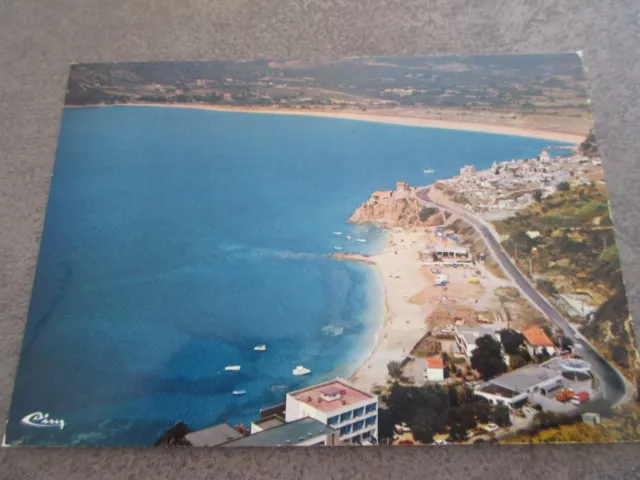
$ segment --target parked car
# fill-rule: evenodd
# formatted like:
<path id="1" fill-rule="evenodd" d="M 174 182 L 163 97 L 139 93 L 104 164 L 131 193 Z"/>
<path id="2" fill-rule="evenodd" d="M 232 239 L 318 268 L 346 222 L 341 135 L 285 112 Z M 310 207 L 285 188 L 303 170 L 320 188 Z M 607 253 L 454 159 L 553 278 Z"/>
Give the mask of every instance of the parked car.
<path id="1" fill-rule="evenodd" d="M 496 424 L 492 423 L 490 423 L 482 427 L 481 428 L 487 432 L 494 432 L 498 430 L 499 428 Z"/>

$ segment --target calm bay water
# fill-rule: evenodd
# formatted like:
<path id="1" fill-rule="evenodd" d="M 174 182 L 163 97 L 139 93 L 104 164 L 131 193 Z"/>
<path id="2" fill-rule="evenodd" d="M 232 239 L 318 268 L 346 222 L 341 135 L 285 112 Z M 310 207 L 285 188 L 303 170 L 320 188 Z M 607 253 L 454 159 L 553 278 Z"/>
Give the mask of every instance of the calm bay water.
<path id="1" fill-rule="evenodd" d="M 376 189 L 393 189 L 399 179 L 418 186 L 456 174 L 464 163 L 486 169 L 492 162 L 537 155 L 550 141 L 519 137 L 379 124 L 347 120 L 162 108 L 121 107 L 65 109 L 33 294 L 7 434 L 7 443 L 107 445 L 150 445 L 177 420 L 197 429 L 223 421 L 233 424 L 258 418 L 259 409 L 283 401 L 285 392 L 338 375 L 349 376 L 371 349 L 382 314 L 383 301 L 374 271 L 369 266 L 328 258 L 336 246 L 347 252 L 374 253 L 384 244 L 384 234 L 374 227 L 348 225 L 345 220 Z M 65 420 L 65 429 L 28 427 L 19 422 L 27 414 L 40 411 Z M 298 364 L 313 369 L 308 377 L 293 377 L 291 371 Z M 331 233 L 336 231 L 369 241 L 362 244 Z M 224 372 L 225 365 L 241 364 L 241 372 Z M 253 347 L 266 342 L 268 352 L 254 353 Z M 231 396 L 233 389 L 247 389 L 245 397 Z M 424 168 L 436 168 L 436 175 L 424 175 Z"/>

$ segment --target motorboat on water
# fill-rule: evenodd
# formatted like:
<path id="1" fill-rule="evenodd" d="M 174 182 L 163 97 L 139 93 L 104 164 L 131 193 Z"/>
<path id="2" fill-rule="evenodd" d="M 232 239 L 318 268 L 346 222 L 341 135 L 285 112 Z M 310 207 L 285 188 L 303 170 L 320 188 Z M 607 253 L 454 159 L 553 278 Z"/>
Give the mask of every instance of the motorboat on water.
<path id="1" fill-rule="evenodd" d="M 296 366 L 292 373 L 296 376 L 306 375 L 312 372 L 311 371 L 311 370 L 300 365 L 301 366 Z"/>
<path id="2" fill-rule="evenodd" d="M 367 242 L 367 240 L 365 239 L 358 238 L 357 241 L 363 243 Z"/>
<path id="3" fill-rule="evenodd" d="M 255 346 L 253 350 L 256 351 L 263 352 L 267 350 L 267 348 L 265 344 L 260 345 L 256 346 Z"/>
<path id="4" fill-rule="evenodd" d="M 424 169 L 424 173 L 426 174 L 430 174 L 435 173 L 435 170 L 431 169 Z"/>
<path id="5" fill-rule="evenodd" d="M 239 371 L 241 368 L 241 366 L 237 365 L 229 365 L 225 367 L 225 371 Z"/>
<path id="6" fill-rule="evenodd" d="M 335 232 L 333 232 L 333 234 L 339 236 L 343 234 L 343 232 L 337 231 Z"/>
<path id="7" fill-rule="evenodd" d="M 342 247 L 336 246 L 334 246 L 334 249 L 337 251 L 342 250 Z"/>
<path id="8" fill-rule="evenodd" d="M 239 396 L 244 395 L 247 393 L 246 390 L 235 390 L 231 393 L 235 396 Z"/>
<path id="9" fill-rule="evenodd" d="M 346 239 L 349 240 L 353 239 L 352 238 L 351 236 L 347 235 L 346 234 Z"/>

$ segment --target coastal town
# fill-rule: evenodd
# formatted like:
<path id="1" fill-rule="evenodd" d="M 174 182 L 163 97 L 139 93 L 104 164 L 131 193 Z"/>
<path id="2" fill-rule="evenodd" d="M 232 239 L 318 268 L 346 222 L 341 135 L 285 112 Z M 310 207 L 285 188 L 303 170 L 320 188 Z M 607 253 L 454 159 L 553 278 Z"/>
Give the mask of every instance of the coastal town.
<path id="1" fill-rule="evenodd" d="M 287 393 L 282 403 L 259 411 L 250 426 L 218 424 L 195 432 L 183 424 L 174 425 L 156 445 L 229 446 L 394 445 L 542 441 L 598 441 L 628 439 L 619 419 L 637 415 L 627 407 L 635 395 L 629 372 L 637 369 L 637 350 L 624 366 L 595 339 L 592 344 L 582 333 L 585 307 L 592 323 L 602 306 L 592 303 L 576 306 L 570 294 L 557 291 L 547 299 L 540 292 L 533 295 L 520 282 L 530 282 L 536 293 L 536 277 L 515 259 L 508 260 L 525 272 L 514 275 L 489 247 L 468 215 L 487 223 L 516 217 L 523 210 L 570 189 L 596 189 L 604 183 L 601 161 L 584 143 L 578 150 L 570 149 L 553 158 L 545 149 L 538 157 L 495 163 L 490 169 L 478 171 L 471 164 L 461 168 L 459 176 L 416 189 L 399 180 L 394 190 L 375 191 L 351 216 L 350 223 L 376 222 L 388 230 L 387 248 L 373 256 L 340 252 L 331 255 L 338 260 L 364 262 L 376 268 L 383 280 L 386 297 L 386 317 L 373 352 L 350 379 L 338 378 Z M 543 304 L 548 301 L 548 306 L 570 321 L 558 322 Z M 534 242 L 544 233 L 527 230 L 526 235 Z M 588 223 L 597 230 L 606 226 L 599 218 Z"/>
<path id="2" fill-rule="evenodd" d="M 580 54 L 554 55 L 464 55 L 433 57 L 73 64 L 70 73 L 46 225 L 49 230 L 37 267 L 27 332 L 36 324 L 46 329 L 36 340 L 26 338 L 5 441 L 6 445 L 154 445 L 160 448 L 219 447 L 366 446 L 639 441 L 640 435 L 640 362 L 611 214 L 601 156 L 595 136 Z"/>

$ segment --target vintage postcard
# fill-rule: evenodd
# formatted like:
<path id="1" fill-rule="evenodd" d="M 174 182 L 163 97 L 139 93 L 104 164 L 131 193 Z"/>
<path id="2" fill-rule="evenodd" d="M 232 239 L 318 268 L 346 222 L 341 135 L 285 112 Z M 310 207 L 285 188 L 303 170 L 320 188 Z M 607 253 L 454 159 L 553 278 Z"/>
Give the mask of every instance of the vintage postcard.
<path id="1" fill-rule="evenodd" d="M 640 365 L 608 203 L 602 160 L 594 133 L 580 54 L 569 54 L 140 63 L 78 64 L 71 67 L 49 199 L 22 352 L 4 444 L 52 446 L 360 446 L 639 441 L 636 378 Z"/>

